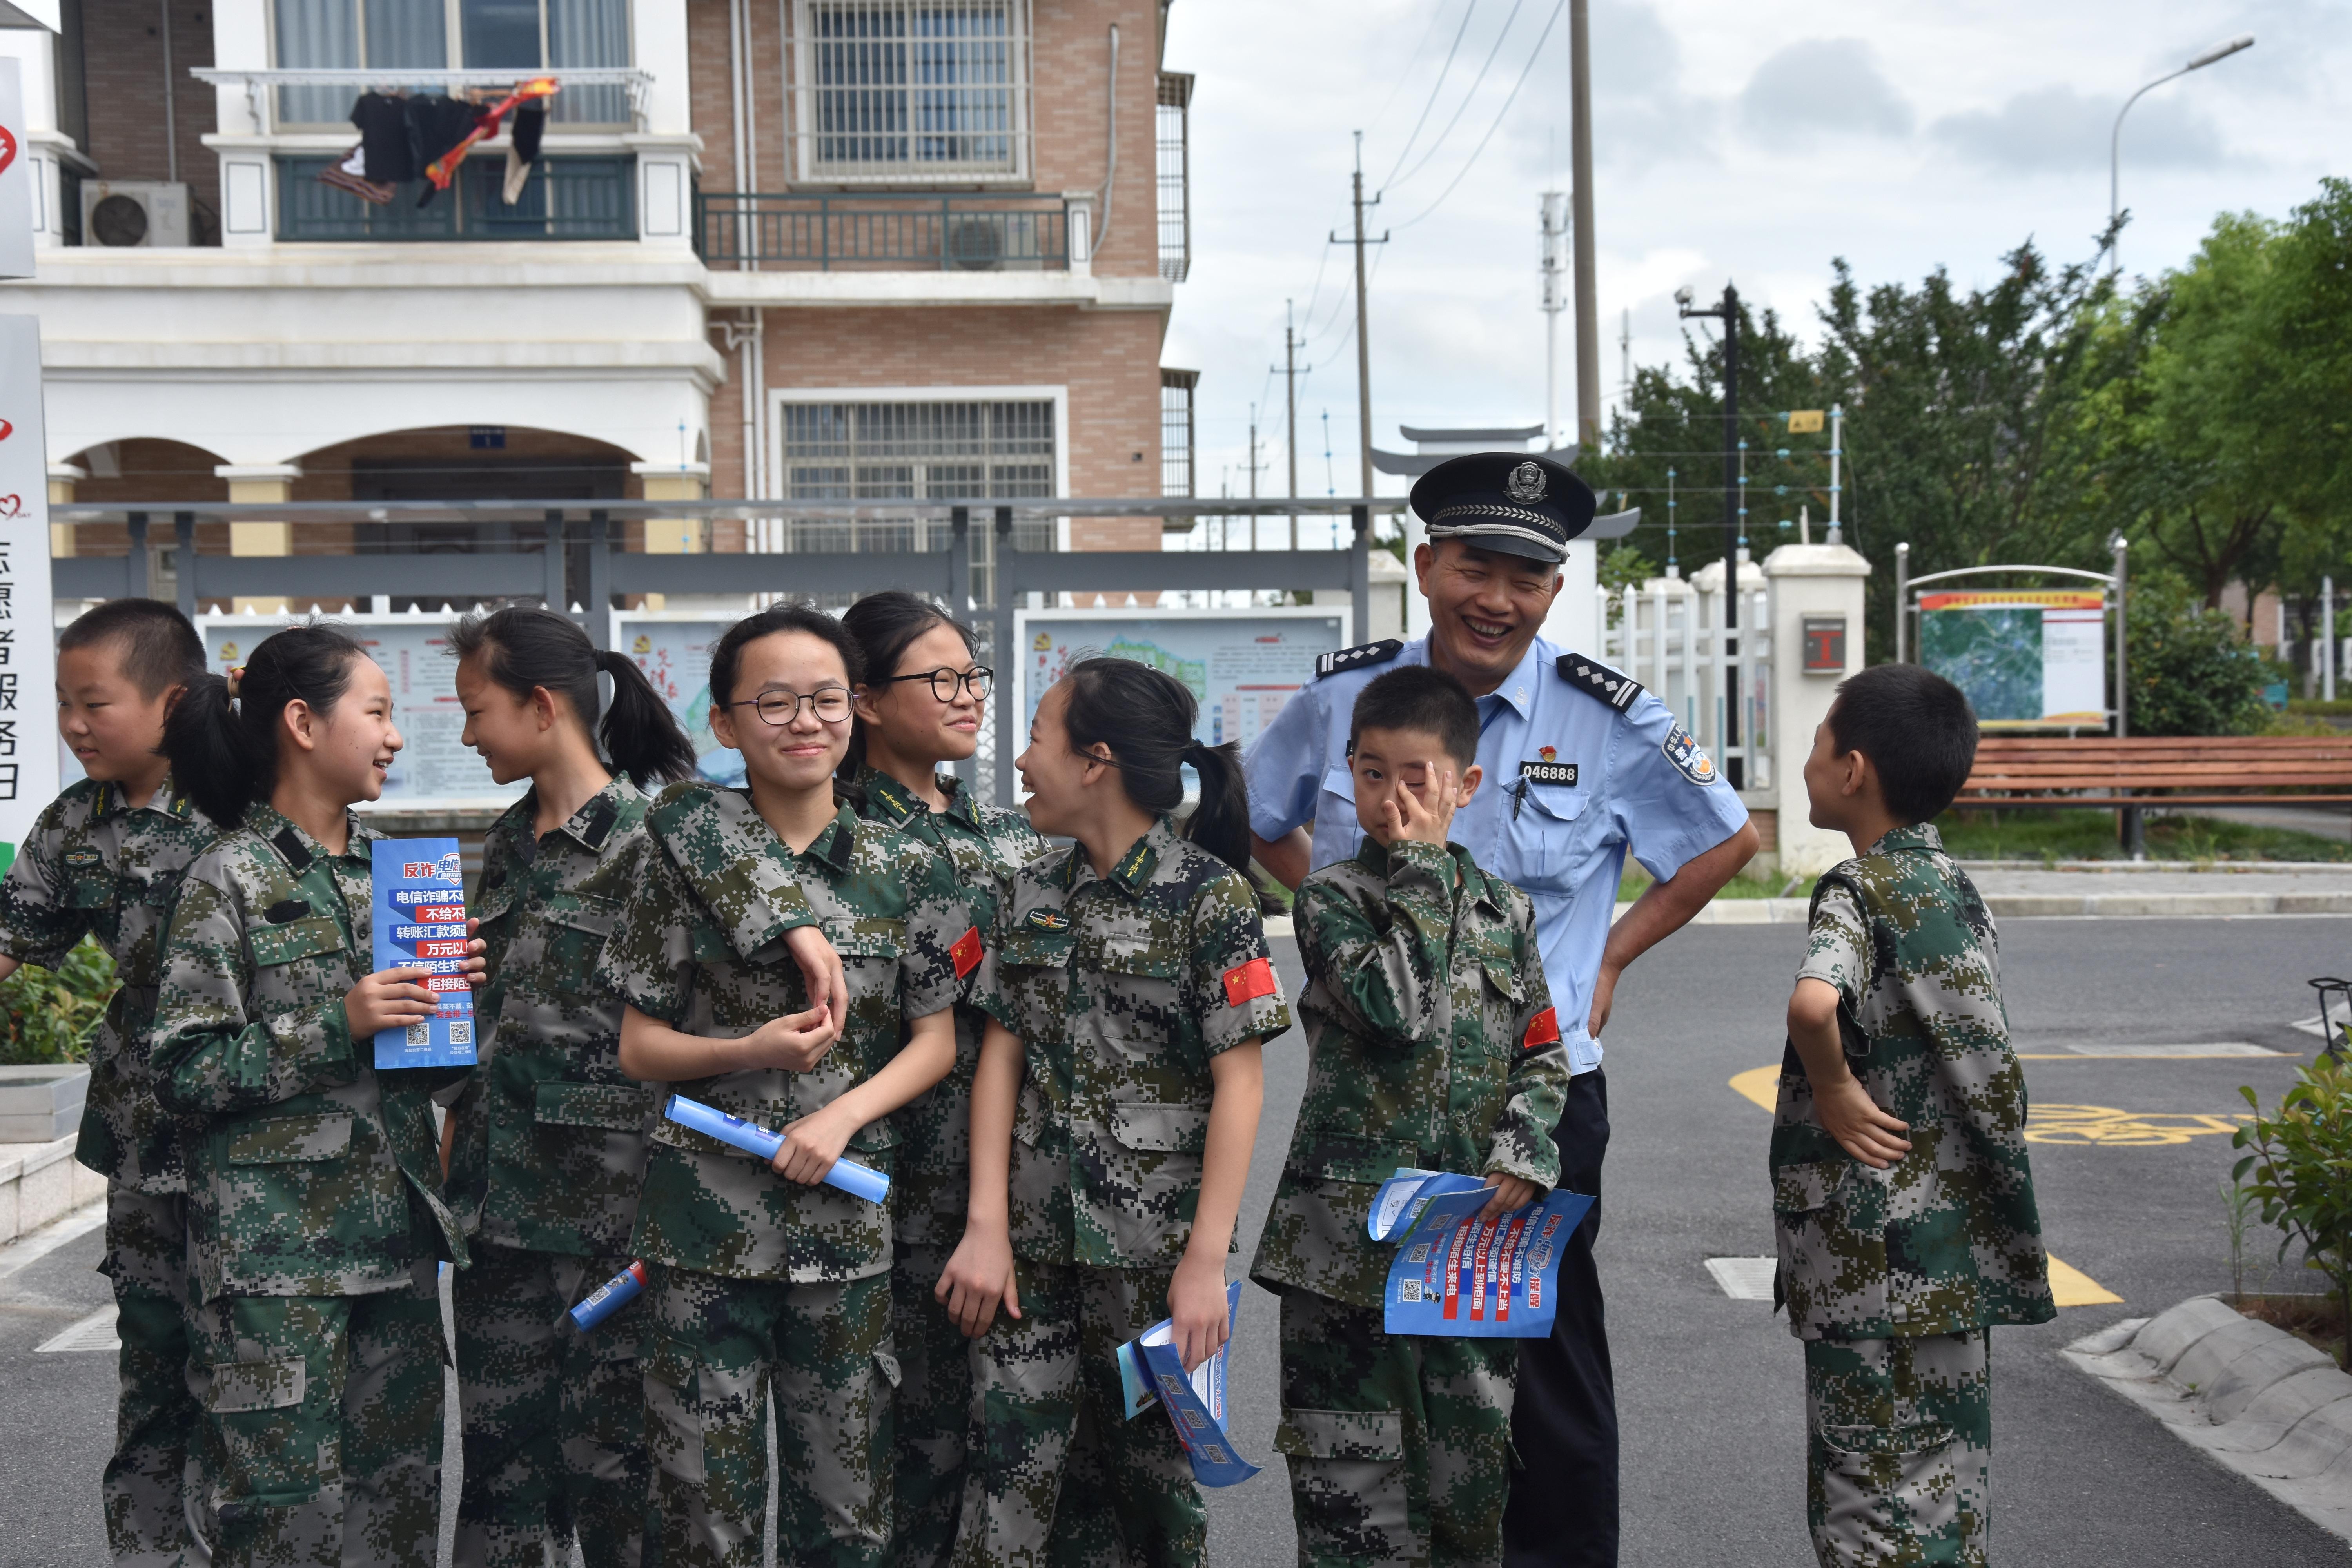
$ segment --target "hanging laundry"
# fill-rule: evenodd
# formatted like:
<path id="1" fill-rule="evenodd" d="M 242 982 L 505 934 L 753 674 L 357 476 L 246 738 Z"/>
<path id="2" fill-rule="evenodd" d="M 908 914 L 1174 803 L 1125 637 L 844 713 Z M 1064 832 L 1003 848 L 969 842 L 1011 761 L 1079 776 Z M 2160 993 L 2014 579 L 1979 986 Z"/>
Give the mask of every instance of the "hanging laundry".
<path id="1" fill-rule="evenodd" d="M 539 155 L 547 118 L 545 102 L 536 100 L 521 104 L 513 112 L 502 192 L 504 204 L 511 207 L 518 202 Z"/>
<path id="2" fill-rule="evenodd" d="M 446 189 L 458 167 L 473 145 L 496 134 L 504 117 L 526 101 L 551 97 L 559 89 L 554 78 L 538 78 L 519 85 L 509 96 L 479 112 L 470 134 L 428 163 L 425 174 L 436 188 Z"/>
<path id="3" fill-rule="evenodd" d="M 354 105 L 350 120 L 361 134 L 361 152 L 365 167 L 353 172 L 378 184 L 397 184 L 418 177 L 422 167 L 412 133 L 407 101 L 395 96 L 372 91 L 362 95 Z"/>
<path id="4" fill-rule="evenodd" d="M 436 177 L 432 172 L 440 166 L 438 160 L 467 142 L 475 132 L 478 116 L 473 104 L 437 94 L 412 97 L 406 100 L 406 114 L 416 151 L 417 172 L 429 180 L 416 205 L 420 207 L 427 205 L 448 183 L 446 177 Z"/>
<path id="5" fill-rule="evenodd" d="M 388 205 L 397 194 L 395 187 L 389 184 L 369 180 L 362 173 L 363 158 L 361 147 L 355 146 L 343 161 L 328 164 L 317 176 L 320 182 L 348 192 L 373 205 Z"/>

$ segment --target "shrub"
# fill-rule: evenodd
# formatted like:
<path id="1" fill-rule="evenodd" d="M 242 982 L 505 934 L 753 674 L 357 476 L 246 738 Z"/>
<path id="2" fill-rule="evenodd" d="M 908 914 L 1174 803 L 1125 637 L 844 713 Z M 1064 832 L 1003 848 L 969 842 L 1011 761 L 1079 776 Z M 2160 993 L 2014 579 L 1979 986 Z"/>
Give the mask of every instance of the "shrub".
<path id="1" fill-rule="evenodd" d="M 115 963 L 93 940 L 86 939 L 71 951 L 57 971 L 25 964 L 0 984 L 0 1064 L 77 1062 L 86 1059 L 89 1041 L 99 1026 L 116 985 Z"/>
<path id="2" fill-rule="evenodd" d="M 2281 1261 L 2298 1240 L 2305 1249 L 2305 1267 L 2326 1276 L 2344 1309 L 2347 1335 L 2352 1335 L 2352 1066 L 2330 1051 L 2299 1071 L 2297 1082 L 2284 1095 L 2275 1117 L 2263 1118 L 2255 1091 L 2248 1086 L 2240 1090 L 2256 1115 L 2233 1135 L 2233 1146 L 2252 1151 L 2233 1166 L 2233 1181 L 2243 1182 L 2253 1173 L 2247 1189 L 2261 1205 L 2263 1221 L 2282 1229 Z M 2338 1357 L 2352 1365 L 2352 1342 Z"/>
<path id="3" fill-rule="evenodd" d="M 2241 638 L 2236 622 L 2226 613 L 2203 608 L 2177 579 L 2158 574 L 2131 584 L 2127 656 L 2130 732 L 2135 735 L 2231 735 L 2263 733 L 2273 718 L 2261 697 L 2268 678 L 2266 661 Z"/>

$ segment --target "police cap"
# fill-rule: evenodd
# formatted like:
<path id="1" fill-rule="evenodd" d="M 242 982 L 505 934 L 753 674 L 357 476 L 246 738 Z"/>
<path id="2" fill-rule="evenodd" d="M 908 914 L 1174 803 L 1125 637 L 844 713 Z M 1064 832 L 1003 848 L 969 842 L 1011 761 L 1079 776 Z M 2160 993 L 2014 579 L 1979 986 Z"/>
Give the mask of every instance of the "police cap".
<path id="1" fill-rule="evenodd" d="M 1465 454 L 1436 465 L 1417 479 L 1410 494 L 1410 506 L 1423 520 L 1432 541 L 1452 538 L 1473 540 L 1477 546 L 1557 565 L 1564 559 L 1567 543 L 1590 528 L 1597 510 L 1596 493 L 1569 468 L 1548 458 L 1521 452 Z"/>

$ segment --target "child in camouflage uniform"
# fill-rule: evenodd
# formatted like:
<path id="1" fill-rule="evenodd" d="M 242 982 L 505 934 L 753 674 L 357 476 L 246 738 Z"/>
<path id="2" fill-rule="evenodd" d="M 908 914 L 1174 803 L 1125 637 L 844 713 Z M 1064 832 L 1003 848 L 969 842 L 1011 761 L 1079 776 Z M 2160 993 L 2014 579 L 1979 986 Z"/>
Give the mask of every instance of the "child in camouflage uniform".
<path id="1" fill-rule="evenodd" d="M 431 1016 L 436 1003 L 419 968 L 370 973 L 373 833 L 348 807 L 377 796 L 401 741 L 385 674 L 350 637 L 327 626 L 294 626 L 260 642 L 236 686 L 203 675 L 175 706 L 165 732 L 174 776 L 225 832 L 188 868 L 169 925 L 149 1060 L 164 1104 L 194 1119 L 186 1155 L 192 1244 L 191 1380 L 205 1407 L 205 1518 L 215 1563 L 336 1568 L 431 1562 L 438 1535 L 444 1355 L 436 1259 L 466 1260 L 462 1232 L 443 1201 L 430 1098 L 465 1069 L 375 1069 L 373 1035 Z"/>
<path id="2" fill-rule="evenodd" d="M 949 859 L 980 930 L 991 931 L 1013 871 L 1046 848 L 1024 813 L 982 803 L 942 766 L 973 756 L 984 725 L 992 672 L 976 665 L 969 631 L 927 599 L 893 589 L 861 598 L 842 615 L 843 625 L 859 643 L 866 665 L 847 764 L 849 799 L 861 818 L 898 828 Z M 903 1568 L 940 1568 L 953 1547 L 964 1480 L 971 1386 L 969 1344 L 934 1291 L 950 1253 L 962 1234 L 969 1182 L 968 1134 L 971 1086 L 987 1015 L 967 996 L 955 1005 L 957 1064 L 947 1079 L 902 1110 L 891 1194 L 896 1258 L 892 1277 L 894 1342 L 901 1375 L 896 1396 L 895 1560 Z"/>
<path id="3" fill-rule="evenodd" d="M 1173 677 L 1125 658 L 1080 661 L 1044 696 L 1020 766 L 1035 828 L 1076 840 L 1024 866 L 1000 910 L 994 970 L 978 988 L 992 1015 L 972 1089 L 970 1210 L 964 1235 L 937 1292 L 976 1346 L 972 1412 L 977 1454 L 954 1555 L 957 1564 L 1197 1564 L 1205 1551 L 1205 1504 L 1172 1429 L 1160 1417 L 1126 1421 L 1113 1349 L 1165 1316 L 1188 1370 L 1223 1345 L 1228 1331 L 1225 1268 L 1262 1102 L 1262 1041 L 1289 1026 L 1253 890 L 1239 870 L 1249 859 L 1244 788 L 1235 751 L 1194 741 L 1195 702 Z M 1171 824 L 1188 763 L 1201 777 L 1201 799 L 1183 837 Z"/>
<path id="4" fill-rule="evenodd" d="M 110 1546 L 116 1563 L 175 1568 L 191 1547 L 183 1479 L 199 1414 L 186 1390 L 185 1180 L 176 1122 L 157 1102 L 147 1069 L 144 1037 L 152 1015 L 162 931 L 183 871 L 217 831 L 173 784 L 159 746 L 172 703 L 205 669 L 204 646 L 176 608 L 149 599 L 117 599 L 85 613 L 59 637 L 57 692 L 59 731 L 87 774 L 42 813 L 0 889 L 0 980 L 24 962 L 52 968 L 87 934 L 113 957 L 121 984 L 89 1046 L 90 1077 L 75 1158 L 109 1178 L 104 1262 L 118 1304 L 120 1386 L 115 1442 L 101 1485 Z"/>
<path id="5" fill-rule="evenodd" d="M 461 622 L 450 638 L 465 734 L 500 784 L 528 777 L 531 788 L 488 832 L 475 913 L 488 964 L 478 1066 L 447 1122 L 452 1206 L 469 1230 L 472 1264 L 451 1281 L 465 1456 L 454 1563 L 529 1568 L 567 1559 L 575 1535 L 589 1568 L 637 1568 L 648 1482 L 634 1314 L 583 1335 L 570 1332 L 564 1310 L 627 1266 L 654 1093 L 623 1074 L 617 1059 L 622 1003 L 592 986 L 599 952 L 631 889 L 624 873 L 648 804 L 635 784 L 692 777 L 693 750 L 658 694 L 627 658 L 598 650 L 567 616 L 520 605 Z M 599 670 L 614 679 L 613 703 L 597 730 Z"/>
<path id="6" fill-rule="evenodd" d="M 1988 1328 L 1998 1323 L 2041 1323 L 2054 1315 L 2025 1144 L 2027 1087 L 2008 1039 L 1993 925 L 1982 901 L 1929 825 L 1967 779 L 1976 746 L 1977 723 L 1958 689 L 1914 665 L 1870 668 L 1843 684 L 1803 767 L 1813 825 L 1846 833 L 1858 854 L 1823 875 L 1814 891 L 1808 951 L 1788 1010 L 1788 1039 L 1770 1148 L 1780 1297 L 1804 1347 L 1807 1383 L 1809 1530 L 1822 1568 L 1986 1562 L 1991 1443 Z"/>
<path id="7" fill-rule="evenodd" d="M 1569 1066 L 1535 942 L 1532 904 L 1522 891 L 1483 872 L 1446 835 L 1454 814 L 1479 788 L 1477 707 L 1456 679 L 1433 668 L 1412 666 L 1376 678 L 1352 706 L 1349 752 L 1357 814 L 1368 835 L 1357 856 L 1312 874 L 1300 886 L 1294 915 L 1308 984 L 1299 1006 L 1309 1047 L 1308 1087 L 1251 1274 L 1282 1297 L 1282 1418 L 1276 1447 L 1287 1457 L 1301 1563 L 1321 1568 L 1357 1564 L 1493 1565 L 1502 1560 L 1517 1341 L 1387 1335 L 1381 1308 L 1393 1248 L 1370 1240 L 1367 1219 L 1378 1184 L 1402 1166 L 1484 1173 L 1496 1214 L 1540 1199 L 1557 1182 L 1561 1159 L 1551 1136 L 1568 1088 Z"/>
<path id="8" fill-rule="evenodd" d="M 892 1493 L 890 1210 L 818 1183 L 842 1154 L 890 1172 L 898 1110 L 949 1074 L 956 1054 L 950 1007 L 983 945 L 949 865 L 913 838 L 835 805 L 832 781 L 848 745 L 860 651 L 834 618 L 786 605 L 736 622 L 714 650 L 709 674 L 714 733 L 744 754 L 746 791 L 682 783 L 657 797 L 620 881 L 634 890 L 604 950 L 598 980 L 625 999 L 619 1059 L 624 1072 L 789 1134 L 772 1168 L 667 1119 L 656 1121 L 633 1247 L 653 1276 L 639 1309 L 658 1542 L 646 1550 L 667 1568 L 751 1568 L 760 1562 L 766 1496 L 765 1398 L 772 1384 L 778 1415 L 779 1561 L 846 1568 L 888 1562 Z M 846 982 L 805 979 L 829 942 Z"/>

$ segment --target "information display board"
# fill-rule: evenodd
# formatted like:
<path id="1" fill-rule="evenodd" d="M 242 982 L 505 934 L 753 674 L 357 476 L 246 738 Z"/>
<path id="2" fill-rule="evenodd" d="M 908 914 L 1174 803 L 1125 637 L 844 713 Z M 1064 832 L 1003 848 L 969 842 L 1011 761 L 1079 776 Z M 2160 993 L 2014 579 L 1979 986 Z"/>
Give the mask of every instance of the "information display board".
<path id="1" fill-rule="evenodd" d="M 610 646 L 635 663 L 670 708 L 691 742 L 702 777 L 725 785 L 740 786 L 746 779 L 740 752 L 720 746 L 711 729 L 709 678 L 711 651 L 728 626 L 739 617 L 612 611 Z"/>
<path id="2" fill-rule="evenodd" d="M 1918 596 L 1919 663 L 1959 686 L 1987 728 L 2085 728 L 2105 726 L 2109 719 L 2105 688 L 2105 595 L 2095 590 L 1923 593 Z"/>
<path id="3" fill-rule="evenodd" d="M 1014 643 L 1020 656 L 1011 677 L 1024 735 L 1045 692 L 1071 664 L 1097 655 L 1132 658 L 1164 670 L 1186 685 L 1201 706 L 1195 737 L 1207 744 L 1250 743 L 1299 689 L 1314 679 L 1317 658 L 1349 646 L 1352 613 L 1347 608 L 1307 606 L 1223 610 L 1148 609 L 1122 615 L 1094 609 L 1016 612 Z"/>
<path id="4" fill-rule="evenodd" d="M 320 617 L 354 636 L 386 673 L 394 700 L 393 721 L 406 742 L 396 755 L 381 798 L 383 805 L 461 809 L 503 808 L 527 792 L 527 781 L 497 785 L 480 756 L 461 742 L 466 719 L 454 685 L 456 663 L 446 646 L 452 618 L 441 616 L 346 615 Z M 222 675 L 245 664 L 258 643 L 278 628 L 310 616 L 205 616 L 197 617 L 210 668 Z"/>

